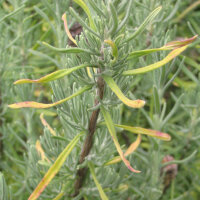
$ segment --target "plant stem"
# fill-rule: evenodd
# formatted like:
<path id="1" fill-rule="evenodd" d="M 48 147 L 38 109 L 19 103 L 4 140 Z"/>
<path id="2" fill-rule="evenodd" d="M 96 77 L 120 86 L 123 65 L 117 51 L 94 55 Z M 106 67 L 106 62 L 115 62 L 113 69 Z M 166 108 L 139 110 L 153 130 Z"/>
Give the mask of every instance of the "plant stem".
<path id="1" fill-rule="evenodd" d="M 93 144 L 93 136 L 95 132 L 96 128 L 97 120 L 99 115 L 100 109 L 99 107 L 98 109 L 93 111 L 90 118 L 89 123 L 88 129 L 88 133 L 84 142 L 82 150 L 80 156 L 79 160 L 79 164 L 83 163 L 85 159 L 89 154 Z M 77 196 L 79 193 L 81 187 L 82 187 L 84 179 L 86 175 L 87 171 L 87 167 L 83 167 L 85 168 L 82 168 L 77 171 L 75 185 L 74 183 L 74 187 L 75 193 L 74 191 L 73 197 Z M 97 96 L 94 103 L 94 106 L 97 106 L 99 103 L 99 99 L 103 100 L 104 90 L 104 81 L 102 77 L 100 75 L 97 80 Z M 100 73 L 100 70 L 97 72 Z"/>

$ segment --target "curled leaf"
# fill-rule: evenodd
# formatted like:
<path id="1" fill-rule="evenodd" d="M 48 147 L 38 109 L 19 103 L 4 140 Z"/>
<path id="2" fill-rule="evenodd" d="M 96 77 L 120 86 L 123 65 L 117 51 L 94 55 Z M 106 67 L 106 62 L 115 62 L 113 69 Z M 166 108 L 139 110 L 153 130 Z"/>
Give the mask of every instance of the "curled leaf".
<path id="1" fill-rule="evenodd" d="M 115 124 L 116 127 L 123 128 L 125 130 L 129 131 L 133 133 L 139 134 L 143 134 L 153 137 L 157 138 L 162 140 L 169 141 L 171 140 L 171 136 L 169 134 L 165 133 L 155 130 L 147 129 L 139 127 L 134 127 L 123 125 L 121 125 Z"/>
<path id="2" fill-rule="evenodd" d="M 67 101 L 73 98 L 74 97 L 79 95 L 92 88 L 90 87 L 92 86 L 86 86 L 82 88 L 70 96 L 66 98 L 61 100 L 54 103 L 48 104 L 41 103 L 30 101 L 21 102 L 13 104 L 7 105 L 11 108 L 17 109 L 18 108 L 23 108 L 27 107 L 32 108 L 48 108 L 58 105 Z"/>
<path id="3" fill-rule="evenodd" d="M 162 60 L 153 64 L 140 68 L 126 71 L 124 71 L 122 75 L 126 76 L 128 75 L 132 75 L 144 73 L 154 70 L 168 63 L 169 62 L 181 53 L 187 48 L 187 45 L 176 49 L 175 49 L 172 51 Z"/>
<path id="4" fill-rule="evenodd" d="M 67 35 L 72 42 L 77 46 L 77 42 L 76 41 L 72 36 L 68 28 L 67 21 L 66 13 L 64 13 L 62 17 L 62 19 L 64 22 L 65 32 L 66 30 Z"/>
<path id="5" fill-rule="evenodd" d="M 124 163 L 127 167 L 127 168 L 133 172 L 138 173 L 140 173 L 140 171 L 136 170 L 135 169 L 131 167 L 130 162 L 126 159 L 124 154 L 121 149 L 120 145 L 117 138 L 115 128 L 113 122 L 109 113 L 109 112 L 106 111 L 105 108 L 101 107 L 101 111 L 105 120 L 106 125 L 113 140 L 117 150 L 119 154 L 121 159 L 122 159 Z"/>
<path id="6" fill-rule="evenodd" d="M 40 195 L 46 187 L 51 181 L 60 169 L 63 164 L 68 156 L 71 152 L 79 140 L 80 138 L 83 134 L 83 132 L 81 132 L 71 140 L 71 141 L 66 147 L 60 154 L 54 163 L 47 172 L 41 181 L 35 189 L 28 199 L 29 200 L 36 200 Z"/>
<path id="7" fill-rule="evenodd" d="M 139 145 L 141 141 L 141 135 L 139 134 L 136 140 L 137 141 L 135 141 L 131 144 L 127 150 L 124 155 L 127 156 L 134 152 L 137 148 Z M 105 166 L 115 164 L 121 161 L 122 160 L 120 156 L 117 156 L 115 157 L 109 161 L 104 164 Z"/>
<path id="8" fill-rule="evenodd" d="M 103 78 L 108 85 L 111 89 L 122 102 L 128 106 L 129 106 L 133 108 L 140 108 L 144 106 L 145 102 L 144 100 L 131 100 L 124 96 L 124 95 L 121 91 L 120 89 L 111 77 L 104 75 L 103 74 Z"/>
<path id="9" fill-rule="evenodd" d="M 113 41 L 111 40 L 104 40 L 104 42 L 111 46 L 112 50 L 112 53 L 114 58 L 113 62 L 115 62 L 118 57 L 118 51 L 117 47 Z"/>
<path id="10" fill-rule="evenodd" d="M 84 64 L 71 68 L 66 69 L 58 70 L 45 76 L 40 78 L 40 79 L 33 80 L 29 79 L 23 79 L 15 81 L 14 84 L 32 83 L 44 83 L 56 80 L 61 78 L 72 73 L 73 72 L 77 70 L 85 67 L 89 65 L 87 64 Z"/>

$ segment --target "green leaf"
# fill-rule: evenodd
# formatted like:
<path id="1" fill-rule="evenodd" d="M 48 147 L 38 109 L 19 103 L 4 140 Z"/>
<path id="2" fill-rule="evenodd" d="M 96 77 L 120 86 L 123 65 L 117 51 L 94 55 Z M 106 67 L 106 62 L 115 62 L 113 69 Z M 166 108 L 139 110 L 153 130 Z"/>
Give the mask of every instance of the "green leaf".
<path id="1" fill-rule="evenodd" d="M 48 104 L 41 103 L 30 101 L 21 102 L 8 105 L 11 108 L 17 109 L 18 108 L 23 108 L 27 107 L 32 108 L 48 108 L 58 105 L 67 101 L 81 94 L 90 89 L 91 89 L 91 86 L 86 86 L 82 88 L 70 96 L 66 98 L 61 100 L 54 103 Z"/>
<path id="2" fill-rule="evenodd" d="M 133 172 L 138 173 L 139 173 L 141 172 L 132 168 L 129 162 L 125 157 L 123 152 L 122 151 L 116 135 L 116 133 L 114 125 L 110 115 L 108 111 L 105 110 L 105 107 L 104 109 L 102 105 L 101 110 L 101 111 L 105 120 L 106 125 L 113 140 L 117 150 L 120 156 L 124 163 L 127 167 L 127 168 Z"/>
<path id="3" fill-rule="evenodd" d="M 160 11 L 162 8 L 160 5 L 158 8 L 157 8 L 149 14 L 145 20 L 138 28 L 133 34 L 133 35 L 129 37 L 129 38 L 124 41 L 127 42 L 133 39 L 144 31 L 147 26 L 148 25 L 150 24 Z"/>
<path id="4" fill-rule="evenodd" d="M 109 7 L 110 7 L 111 15 L 113 23 L 113 24 L 110 30 L 109 31 L 110 34 L 113 35 L 117 29 L 118 27 L 118 21 L 117 12 L 112 2 L 110 2 Z"/>
<path id="5" fill-rule="evenodd" d="M 123 74 L 124 76 L 131 75 L 139 74 L 148 72 L 156 69 L 168 63 L 169 62 L 181 53 L 187 48 L 187 45 L 176 49 L 175 49 L 172 51 L 162 60 L 153 64 L 149 65 L 148 66 L 136 69 L 130 70 L 123 72 Z"/>
<path id="6" fill-rule="evenodd" d="M 96 28 L 93 21 L 91 14 L 89 9 L 83 0 L 72 0 L 75 2 L 82 8 L 87 15 L 89 20 L 90 26 L 93 30 L 96 30 Z"/>
<path id="7" fill-rule="evenodd" d="M 102 200 L 108 200 L 108 198 L 102 188 L 96 177 L 93 164 L 90 162 L 89 161 L 88 166 L 89 168 L 92 176 L 99 192 L 100 196 Z"/>
<path id="8" fill-rule="evenodd" d="M 133 133 L 140 134 L 142 134 L 157 138 L 162 140 L 169 141 L 171 140 L 171 136 L 169 134 L 165 133 L 155 130 L 147 129 L 139 127 L 134 127 L 130 126 L 122 125 L 115 124 L 114 126 L 121 128 L 123 128 L 125 130 L 129 131 Z"/>
<path id="9" fill-rule="evenodd" d="M 80 138 L 84 133 L 83 131 L 76 136 L 74 138 L 66 147 L 61 153 L 58 157 L 54 163 L 47 172 L 41 181 L 35 189 L 28 199 L 29 200 L 33 200 L 37 199 L 46 187 L 51 181 L 60 169 L 63 164 L 68 156 L 76 145 Z"/>
<path id="10" fill-rule="evenodd" d="M 94 52 L 92 52 L 88 50 L 80 48 L 57 48 L 45 42 L 39 42 L 39 44 L 44 45 L 46 47 L 47 47 L 52 50 L 57 52 L 66 53 L 82 53 L 97 54 Z"/>
<path id="11" fill-rule="evenodd" d="M 89 66 L 88 64 L 84 64 L 71 68 L 59 70 L 49 74 L 39 79 L 34 80 L 28 79 L 23 79 L 15 81 L 14 84 L 32 83 L 44 83 L 56 80 L 61 78 L 72 73 L 73 72 L 79 69 Z"/>
<path id="12" fill-rule="evenodd" d="M 127 105 L 133 108 L 140 108 L 144 106 L 145 102 L 146 101 L 140 100 L 131 100 L 124 96 L 124 95 L 121 91 L 120 89 L 111 77 L 104 75 L 103 74 L 103 78 L 108 85 L 111 89 L 122 102 Z"/>

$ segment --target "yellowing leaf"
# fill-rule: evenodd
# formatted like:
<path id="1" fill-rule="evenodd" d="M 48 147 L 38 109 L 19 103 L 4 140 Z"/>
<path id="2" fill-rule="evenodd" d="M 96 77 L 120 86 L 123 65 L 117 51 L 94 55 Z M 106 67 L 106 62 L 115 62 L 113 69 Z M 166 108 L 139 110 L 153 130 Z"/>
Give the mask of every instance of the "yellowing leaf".
<path id="1" fill-rule="evenodd" d="M 133 108 L 140 108 L 144 106 L 145 102 L 146 101 L 140 100 L 131 100 L 124 96 L 124 95 L 121 91 L 120 89 L 111 77 L 104 75 L 103 74 L 103 78 L 108 85 L 111 89 L 122 102 L 128 106 L 132 107 Z"/>
<path id="2" fill-rule="evenodd" d="M 64 22 L 65 32 L 66 30 L 67 35 L 72 42 L 76 45 L 77 45 L 77 42 L 76 41 L 72 36 L 68 28 L 67 22 L 67 18 L 65 12 L 62 17 L 62 19 Z"/>
<path id="3" fill-rule="evenodd" d="M 169 134 L 165 133 L 155 130 L 147 129 L 139 127 L 133 127 L 124 125 L 120 125 L 117 124 L 113 125 L 120 128 L 124 128 L 122 129 L 129 131 L 133 133 L 139 134 L 143 134 L 153 137 L 157 138 L 162 140 L 169 141 L 171 140 L 171 136 Z"/>
<path id="4" fill-rule="evenodd" d="M 162 60 L 153 64 L 149 65 L 145 67 L 140 68 L 126 71 L 121 74 L 126 76 L 128 75 L 132 75 L 144 73 L 154 70 L 168 63 L 169 62 L 181 53 L 188 47 L 186 46 L 185 46 L 175 49 L 172 51 Z"/>
<path id="5" fill-rule="evenodd" d="M 52 135 L 56 136 L 56 133 L 55 132 L 47 122 L 44 118 L 44 113 L 41 113 L 40 118 L 41 121 L 44 126 L 48 128 L 48 129 Z"/>
<path id="6" fill-rule="evenodd" d="M 117 47 L 113 41 L 111 40 L 104 40 L 104 42 L 111 46 L 112 50 L 112 53 L 114 58 L 113 62 L 115 62 L 117 60 L 118 56 L 118 51 Z"/>
<path id="7" fill-rule="evenodd" d="M 132 143 L 127 150 L 124 155 L 127 156 L 134 152 L 137 148 L 139 145 L 141 141 L 141 135 L 139 134 L 135 142 Z M 105 166 L 115 164 L 121 161 L 122 160 L 120 156 L 117 156 L 115 157 L 109 161 L 104 164 Z"/>
<path id="8" fill-rule="evenodd" d="M 90 26 L 93 30 L 96 30 L 96 28 L 93 21 L 92 16 L 89 9 L 83 0 L 72 0 L 75 2 L 82 8 L 87 15 L 89 20 Z"/>
<path id="9" fill-rule="evenodd" d="M 92 162 L 88 163 L 88 166 L 90 170 L 92 176 L 99 192 L 100 196 L 102 200 L 109 200 L 102 188 L 96 177 L 93 164 L 91 163 Z"/>
<path id="10" fill-rule="evenodd" d="M 163 46 L 159 48 L 149 49 L 142 50 L 136 51 L 132 51 L 134 52 L 129 53 L 129 55 L 127 59 L 129 60 L 133 58 L 136 58 L 147 55 L 154 52 L 163 51 L 179 48 L 187 45 L 193 42 L 197 37 L 197 35 L 191 38 L 188 38 L 183 40 L 175 41 L 170 42 Z"/>
<path id="11" fill-rule="evenodd" d="M 47 160 L 50 164 L 50 160 L 46 157 L 43 149 L 42 148 L 39 140 L 37 140 L 36 143 L 36 149 L 41 156 L 42 160 L 42 161 Z"/>
<path id="12" fill-rule="evenodd" d="M 41 181 L 35 189 L 28 199 L 29 200 L 36 200 L 40 195 L 46 187 L 51 181 L 60 169 L 63 164 L 68 156 L 71 152 L 79 140 L 80 138 L 83 134 L 83 131 L 76 136 L 74 138 L 66 147 L 58 157 L 55 162 L 50 168 Z"/>
<path id="13" fill-rule="evenodd" d="M 101 111 L 105 120 L 106 125 L 113 140 L 117 150 L 120 156 L 124 163 L 127 167 L 127 168 L 133 172 L 138 173 L 140 173 L 140 171 L 136 170 L 133 168 L 131 166 L 129 162 L 125 157 L 124 153 L 122 151 L 116 135 L 116 133 L 114 125 L 110 115 L 109 112 L 106 111 L 105 108 L 101 107 Z"/>
<path id="14" fill-rule="evenodd" d="M 67 101 L 73 98 L 74 97 L 79 95 L 92 88 L 90 87 L 92 86 L 86 86 L 82 88 L 76 92 L 72 95 L 66 98 L 61 100 L 54 103 L 48 104 L 41 103 L 30 101 L 21 102 L 13 104 L 7 105 L 11 108 L 15 108 L 13 109 L 20 108 L 28 107 L 31 108 L 48 108 L 58 105 Z"/>
<path id="15" fill-rule="evenodd" d="M 32 83 L 44 83 L 56 80 L 61 78 L 72 73 L 73 72 L 79 69 L 84 68 L 88 66 L 88 64 L 84 64 L 71 68 L 66 69 L 58 70 L 45 76 L 40 78 L 40 79 L 33 80 L 29 79 L 24 79 L 18 80 L 15 82 L 13 83 L 15 84 Z"/>

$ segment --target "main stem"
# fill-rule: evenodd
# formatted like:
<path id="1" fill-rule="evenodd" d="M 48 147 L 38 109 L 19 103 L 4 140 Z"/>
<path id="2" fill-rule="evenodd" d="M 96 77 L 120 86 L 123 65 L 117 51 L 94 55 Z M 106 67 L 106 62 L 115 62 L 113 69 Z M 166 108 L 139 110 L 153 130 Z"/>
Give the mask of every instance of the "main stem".
<path id="1" fill-rule="evenodd" d="M 84 142 L 84 143 L 80 156 L 79 160 L 79 164 L 83 163 L 85 159 L 89 154 L 93 144 L 93 136 L 95 132 L 96 128 L 97 120 L 99 115 L 100 109 L 100 107 L 92 112 L 89 122 L 88 131 L 88 133 Z M 73 197 L 77 196 L 79 193 L 81 187 L 82 187 L 84 179 L 86 175 L 87 171 L 87 167 L 83 167 L 85 168 L 82 168 L 77 171 L 75 185 L 74 183 L 74 187 L 75 193 L 74 191 Z M 104 81 L 102 77 L 100 75 L 97 80 L 97 96 L 95 100 L 94 104 L 96 107 L 99 103 L 99 99 L 103 100 L 104 90 Z M 97 72 L 100 73 L 100 70 Z"/>

